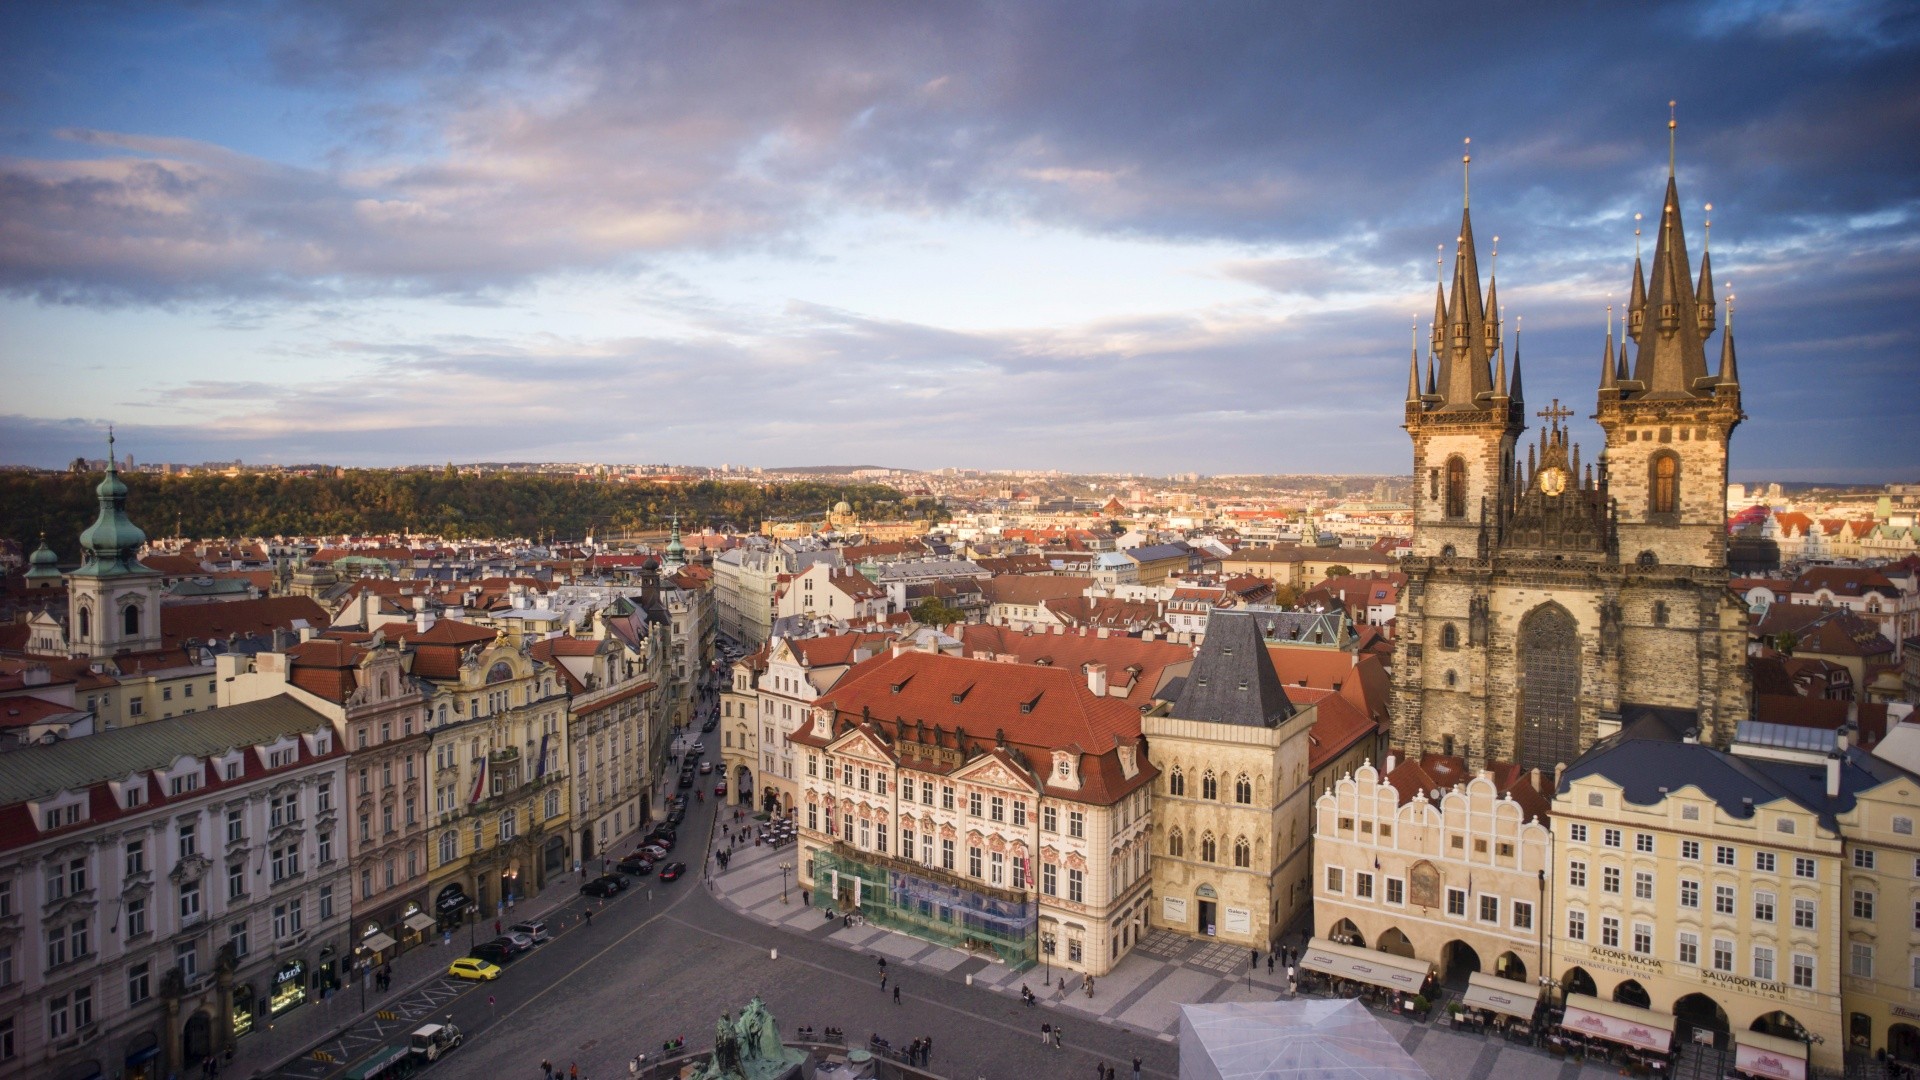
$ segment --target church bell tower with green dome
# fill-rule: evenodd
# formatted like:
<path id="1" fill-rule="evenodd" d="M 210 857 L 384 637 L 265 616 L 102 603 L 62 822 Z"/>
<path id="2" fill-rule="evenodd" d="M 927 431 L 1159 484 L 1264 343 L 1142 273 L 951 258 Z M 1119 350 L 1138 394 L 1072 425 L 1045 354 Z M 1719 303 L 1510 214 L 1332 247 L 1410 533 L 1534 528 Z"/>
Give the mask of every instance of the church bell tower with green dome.
<path id="1" fill-rule="evenodd" d="M 117 474 L 113 453 L 114 440 L 110 433 L 105 475 L 96 489 L 99 505 L 97 520 L 81 534 L 82 565 L 68 576 L 69 602 L 68 641 L 73 655 L 95 657 L 161 649 L 160 609 L 163 575 L 137 561 L 147 536 L 126 515 L 127 488 Z"/>

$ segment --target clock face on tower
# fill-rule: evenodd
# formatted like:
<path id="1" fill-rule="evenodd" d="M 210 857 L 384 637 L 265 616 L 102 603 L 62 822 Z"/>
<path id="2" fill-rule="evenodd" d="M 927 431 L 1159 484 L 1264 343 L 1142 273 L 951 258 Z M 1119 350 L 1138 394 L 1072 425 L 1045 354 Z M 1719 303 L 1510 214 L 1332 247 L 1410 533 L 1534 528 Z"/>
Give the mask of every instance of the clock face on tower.
<path id="1" fill-rule="evenodd" d="M 1565 471 L 1556 466 L 1551 466 L 1542 470 L 1539 476 L 1540 487 L 1547 494 L 1551 496 L 1557 496 L 1565 490 L 1567 481 L 1567 475 Z"/>

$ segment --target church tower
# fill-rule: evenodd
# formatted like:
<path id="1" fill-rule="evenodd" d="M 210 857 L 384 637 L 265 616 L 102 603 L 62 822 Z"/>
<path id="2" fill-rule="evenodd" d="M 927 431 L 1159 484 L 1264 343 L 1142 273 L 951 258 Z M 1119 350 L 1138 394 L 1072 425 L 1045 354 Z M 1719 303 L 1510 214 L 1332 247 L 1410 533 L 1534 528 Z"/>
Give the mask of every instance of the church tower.
<path id="1" fill-rule="evenodd" d="M 163 575 L 140 563 L 137 556 L 147 536 L 125 514 L 127 487 L 118 477 L 110 434 L 105 476 L 96 489 L 100 507 L 96 521 L 80 535 L 83 564 L 68 576 L 69 601 L 68 648 L 77 656 L 100 657 L 157 650 L 164 645 L 159 621 Z"/>
<path id="2" fill-rule="evenodd" d="M 1643 710 L 1656 709 L 1710 741 L 1725 741 L 1747 706 L 1743 613 L 1727 589 L 1724 501 L 1729 435 L 1742 418 L 1730 330 L 1722 334 L 1720 372 L 1707 373 L 1704 342 L 1715 330 L 1711 271 L 1704 258 L 1697 284 L 1692 276 L 1671 165 L 1650 280 L 1636 258 L 1633 292 L 1618 353 L 1610 327 L 1603 350 L 1597 414 L 1607 445 L 1597 461 L 1583 462 L 1563 423 L 1573 413 L 1556 402 L 1539 414 L 1547 424 L 1518 459 L 1517 439 L 1524 429 L 1517 334 L 1509 385 L 1491 282 L 1478 333 L 1472 320 L 1471 235 L 1463 225 L 1452 296 L 1440 296 L 1448 334 L 1435 336 L 1426 385 L 1411 371 L 1405 424 L 1414 442 L 1417 511 L 1394 670 L 1395 740 L 1409 752 L 1459 754 L 1474 768 L 1498 760 L 1551 772 Z M 1628 339 L 1639 350 L 1630 369 Z"/>

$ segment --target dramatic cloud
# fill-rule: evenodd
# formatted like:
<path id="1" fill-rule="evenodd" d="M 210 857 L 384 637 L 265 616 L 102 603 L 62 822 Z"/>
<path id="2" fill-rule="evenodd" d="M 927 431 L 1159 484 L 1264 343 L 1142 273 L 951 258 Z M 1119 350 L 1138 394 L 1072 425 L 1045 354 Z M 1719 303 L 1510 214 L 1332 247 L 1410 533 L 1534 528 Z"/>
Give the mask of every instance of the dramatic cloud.
<path id="1" fill-rule="evenodd" d="M 1697 252 L 1704 202 L 1714 202 L 1716 268 L 1736 283 L 1754 443 L 1736 442 L 1736 471 L 1800 469 L 1833 475 L 1920 468 L 1920 451 L 1886 453 L 1854 432 L 1914 423 L 1910 396 L 1882 392 L 1918 369 L 1911 312 L 1920 260 L 1920 14 L 1905 4 L 1726 0 L 1623 10 L 1530 4 L 1369 6 L 972 4 L 878 5 L 287 3 L 263 14 L 164 9 L 131 29 L 97 18 L 83 32 L 51 11 L 7 16 L 0 91 L 13 137 L 0 145 L 0 291 L 18 305 L 169 313 L 185 341 L 253 330 L 271 352 L 214 377 L 177 362 L 146 373 L 143 403 L 193 420 L 150 428 L 181 456 L 414 460 L 518 454 L 583 458 L 1066 465 L 1123 469 L 1404 468 L 1396 420 L 1408 323 L 1430 305 L 1435 243 L 1452 250 L 1462 136 L 1474 136 L 1474 205 L 1484 267 L 1500 235 L 1502 299 L 1528 322 L 1529 391 L 1588 396 L 1608 295 L 1624 293 L 1635 212 L 1653 213 L 1665 160 L 1665 101 L 1682 101 L 1679 168 Z M 970 255 L 1019 265 L 1080 242 L 1164 250 L 1165 300 L 1089 303 L 1074 279 L 1119 272 L 1091 263 L 1028 289 L 1036 301 L 996 322 L 937 280 L 902 300 L 904 253 L 916 243 Z M 0 433 L 10 460 L 48 460 L 73 408 L 39 401 Z M 85 363 L 51 332 L 0 352 L 7 366 Z M 849 239 L 873 221 L 907 235 L 886 245 Z M 1806 438 L 1810 409 L 1836 421 L 1822 439 Z M 1150 259 L 1125 271 L 1151 293 Z"/>

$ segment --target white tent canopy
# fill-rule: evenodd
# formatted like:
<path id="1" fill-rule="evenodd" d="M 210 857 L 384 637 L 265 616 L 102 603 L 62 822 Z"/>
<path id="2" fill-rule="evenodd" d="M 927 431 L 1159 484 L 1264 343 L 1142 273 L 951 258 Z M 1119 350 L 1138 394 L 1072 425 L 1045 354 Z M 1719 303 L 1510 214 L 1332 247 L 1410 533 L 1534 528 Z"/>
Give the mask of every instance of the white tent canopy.
<path id="1" fill-rule="evenodd" d="M 1352 999 L 1305 1000 L 1182 1005 L 1179 1080 L 1432 1080 L 1361 1003 Z"/>

